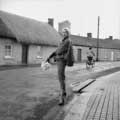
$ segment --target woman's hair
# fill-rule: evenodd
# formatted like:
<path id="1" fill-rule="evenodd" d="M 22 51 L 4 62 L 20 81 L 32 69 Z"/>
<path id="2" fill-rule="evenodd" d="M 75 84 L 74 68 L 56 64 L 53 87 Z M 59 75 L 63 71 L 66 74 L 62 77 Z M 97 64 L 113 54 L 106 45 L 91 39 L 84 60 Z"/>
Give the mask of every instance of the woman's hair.
<path id="1" fill-rule="evenodd" d="M 62 32 L 67 32 L 68 35 L 70 35 L 70 31 L 69 28 L 63 28 Z"/>

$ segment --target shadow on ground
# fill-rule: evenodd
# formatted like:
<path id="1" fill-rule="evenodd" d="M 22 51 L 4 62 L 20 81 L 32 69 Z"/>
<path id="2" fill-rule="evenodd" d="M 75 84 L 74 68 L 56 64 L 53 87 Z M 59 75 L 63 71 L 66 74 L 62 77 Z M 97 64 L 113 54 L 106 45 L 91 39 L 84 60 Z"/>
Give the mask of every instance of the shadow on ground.
<path id="1" fill-rule="evenodd" d="M 63 106 L 59 106 L 58 103 L 59 101 L 58 100 L 59 98 L 57 97 L 55 98 L 50 100 L 42 103 L 43 104 L 39 104 L 39 103 L 35 105 L 35 108 L 34 106 L 32 116 L 28 116 L 28 117 L 24 119 L 26 120 L 53 120 L 60 117 L 60 119 L 64 118 L 64 115 Z M 68 96 L 65 104 L 68 104 L 71 99 L 73 98 L 73 94 L 71 91 Z"/>

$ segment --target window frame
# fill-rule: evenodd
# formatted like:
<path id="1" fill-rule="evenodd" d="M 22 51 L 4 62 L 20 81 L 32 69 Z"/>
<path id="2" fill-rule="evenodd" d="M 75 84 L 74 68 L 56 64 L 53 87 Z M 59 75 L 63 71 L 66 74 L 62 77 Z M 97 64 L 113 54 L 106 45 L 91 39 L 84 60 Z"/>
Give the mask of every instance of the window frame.
<path id="1" fill-rule="evenodd" d="M 37 46 L 37 54 L 36 58 L 38 59 L 42 59 L 41 50 L 41 46 Z"/>
<path id="2" fill-rule="evenodd" d="M 12 44 L 5 44 L 4 49 L 4 57 L 7 58 L 12 58 L 12 53 L 13 55 L 12 51 L 13 47 L 12 48 Z"/>

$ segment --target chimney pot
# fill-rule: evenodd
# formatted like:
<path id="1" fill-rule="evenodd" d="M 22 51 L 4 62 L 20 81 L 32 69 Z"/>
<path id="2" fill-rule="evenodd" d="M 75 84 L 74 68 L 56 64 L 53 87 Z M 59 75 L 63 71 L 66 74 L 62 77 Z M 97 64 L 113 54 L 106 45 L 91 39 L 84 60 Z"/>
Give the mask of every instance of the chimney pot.
<path id="1" fill-rule="evenodd" d="M 53 28 L 54 26 L 54 19 L 52 18 L 48 18 L 48 24 L 52 26 Z"/>

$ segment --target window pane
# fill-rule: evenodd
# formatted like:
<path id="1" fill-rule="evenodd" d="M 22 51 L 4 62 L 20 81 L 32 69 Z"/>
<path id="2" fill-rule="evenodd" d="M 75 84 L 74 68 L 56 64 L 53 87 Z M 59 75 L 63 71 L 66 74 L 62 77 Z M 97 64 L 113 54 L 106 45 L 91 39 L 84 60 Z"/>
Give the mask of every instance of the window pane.
<path id="1" fill-rule="evenodd" d="M 5 56 L 11 56 L 12 50 L 11 49 L 11 45 L 5 45 Z"/>
<path id="2" fill-rule="evenodd" d="M 41 46 L 38 46 L 37 49 L 37 55 L 40 56 L 41 56 Z"/>

